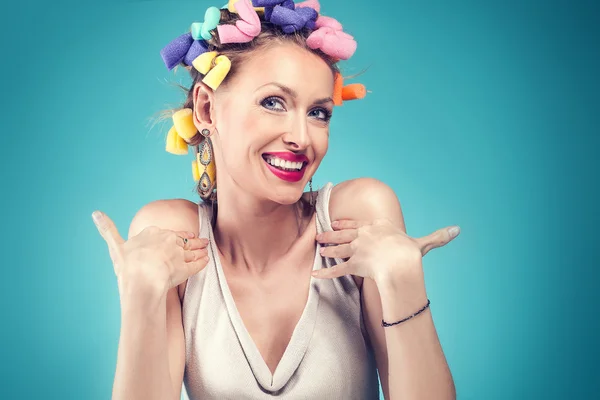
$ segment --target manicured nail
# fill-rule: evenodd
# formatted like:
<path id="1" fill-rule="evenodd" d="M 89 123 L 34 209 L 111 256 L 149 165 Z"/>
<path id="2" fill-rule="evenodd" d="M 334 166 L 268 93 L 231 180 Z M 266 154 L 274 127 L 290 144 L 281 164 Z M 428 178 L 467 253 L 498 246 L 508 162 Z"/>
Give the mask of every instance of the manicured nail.
<path id="1" fill-rule="evenodd" d="M 331 225 L 333 227 L 338 227 L 339 225 L 339 221 L 333 221 Z"/>
<path id="2" fill-rule="evenodd" d="M 459 233 L 460 232 L 460 228 L 457 226 L 452 226 L 448 231 L 449 233 L 451 238 L 455 238 Z"/>
<path id="3" fill-rule="evenodd" d="M 93 221 L 96 223 L 99 223 L 101 221 L 102 217 L 102 213 L 99 211 L 94 211 L 92 214 Z"/>

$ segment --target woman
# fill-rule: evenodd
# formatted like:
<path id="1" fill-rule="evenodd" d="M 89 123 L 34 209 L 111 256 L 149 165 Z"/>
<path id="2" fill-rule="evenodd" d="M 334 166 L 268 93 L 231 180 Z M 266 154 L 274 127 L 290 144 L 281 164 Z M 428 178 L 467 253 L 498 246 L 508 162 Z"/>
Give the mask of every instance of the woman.
<path id="1" fill-rule="evenodd" d="M 174 126 L 167 137 L 167 151 L 185 155 L 188 144 L 197 150 L 193 170 L 203 202 L 199 204 L 180 199 L 151 202 L 139 211 L 131 223 L 128 241 L 121 238 L 109 217 L 96 211 L 93 218 L 109 247 L 119 285 L 122 309 L 122 324 L 113 399 L 178 399 L 183 385 L 185 399 L 265 399 L 270 397 L 320 399 L 379 399 L 377 371 L 386 399 L 455 399 L 453 381 L 435 331 L 424 286 L 421 257 L 432 248 L 447 244 L 458 232 L 446 229 L 416 240 L 406 235 L 401 208 L 392 189 L 374 179 L 356 179 L 312 192 L 311 178 L 328 150 L 329 120 L 335 103 L 365 95 L 359 86 L 343 88 L 335 62 L 353 54 L 356 44 L 334 19 L 320 16 L 317 1 L 303 3 L 241 0 L 228 3 L 228 10 L 208 9 L 203 23 L 192 25 L 191 32 L 174 40 L 161 54 L 169 69 L 181 63 L 189 69 L 194 81 L 183 108 L 173 115 Z"/>

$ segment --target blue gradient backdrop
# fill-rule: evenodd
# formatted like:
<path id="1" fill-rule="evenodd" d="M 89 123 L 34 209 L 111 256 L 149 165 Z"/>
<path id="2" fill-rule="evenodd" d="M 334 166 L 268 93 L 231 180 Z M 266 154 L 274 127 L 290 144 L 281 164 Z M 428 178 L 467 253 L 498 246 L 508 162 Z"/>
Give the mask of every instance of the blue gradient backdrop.
<path id="1" fill-rule="evenodd" d="M 399 1 L 374 7 L 362 2 L 324 0 L 323 13 L 338 18 L 360 43 L 356 55 L 342 67 L 345 76 L 369 68 L 359 79 L 372 91 L 365 100 L 348 103 L 335 111 L 330 150 L 315 179 L 317 186 L 361 176 L 377 177 L 393 187 L 402 203 L 409 235 L 422 236 L 446 225 L 459 224 L 463 233 L 452 243 L 425 256 L 426 282 L 436 326 L 461 399 L 589 399 L 600 393 L 598 306 L 598 165 L 600 90 L 599 8 L 595 2 L 545 1 Z M 124 235 L 136 210 L 151 200 L 180 197 L 196 200 L 188 159 L 164 152 L 165 125 L 150 126 L 153 113 L 179 104 L 183 97 L 171 82 L 188 83 L 184 75 L 167 72 L 158 51 L 202 16 L 209 3 L 200 1 L 82 1 L 4 4 L 0 24 L 3 129 L 2 164 L 2 363 L 0 397 L 8 399 L 110 399 L 120 327 L 118 290 L 107 250 L 89 216 L 95 208 L 110 214 Z"/>

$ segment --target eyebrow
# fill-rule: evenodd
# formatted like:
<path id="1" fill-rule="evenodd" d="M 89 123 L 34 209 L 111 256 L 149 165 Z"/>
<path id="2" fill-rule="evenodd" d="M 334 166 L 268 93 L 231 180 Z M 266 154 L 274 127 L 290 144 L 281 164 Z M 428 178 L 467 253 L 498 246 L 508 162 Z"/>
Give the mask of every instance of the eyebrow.
<path id="1" fill-rule="evenodd" d="M 257 90 L 262 88 L 266 86 L 272 85 L 277 87 L 290 96 L 294 99 L 298 97 L 298 95 L 296 91 L 289 87 L 284 85 L 277 82 L 270 82 L 268 83 L 263 85 L 258 88 Z M 327 98 L 322 98 L 315 101 L 314 103 L 320 105 L 330 102 L 333 102 L 333 99 L 330 97 L 325 97 Z"/>

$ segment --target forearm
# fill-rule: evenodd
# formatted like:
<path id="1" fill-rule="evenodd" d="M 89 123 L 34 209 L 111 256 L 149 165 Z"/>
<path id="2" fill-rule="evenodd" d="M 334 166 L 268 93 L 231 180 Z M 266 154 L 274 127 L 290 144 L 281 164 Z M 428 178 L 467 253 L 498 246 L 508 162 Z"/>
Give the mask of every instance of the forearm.
<path id="1" fill-rule="evenodd" d="M 429 307 L 417 316 L 400 324 L 385 328 L 385 334 L 388 357 L 388 376 L 390 400 L 427 399 L 443 400 L 456 398 L 454 383 L 437 335 Z M 397 282 L 389 280 L 378 288 L 381 295 L 383 318 L 386 322 L 394 322 L 412 315 L 423 307 L 428 302 L 424 284 L 419 282 L 423 277 L 415 276 L 412 282 Z"/>
<path id="2" fill-rule="evenodd" d="M 112 396 L 112 400 L 126 400 L 177 399 L 173 389 L 170 375 L 167 342 L 166 311 L 166 294 L 158 293 L 142 297 L 135 294 L 135 289 L 125 286 L 121 294 L 121 327 L 117 363 Z"/>

